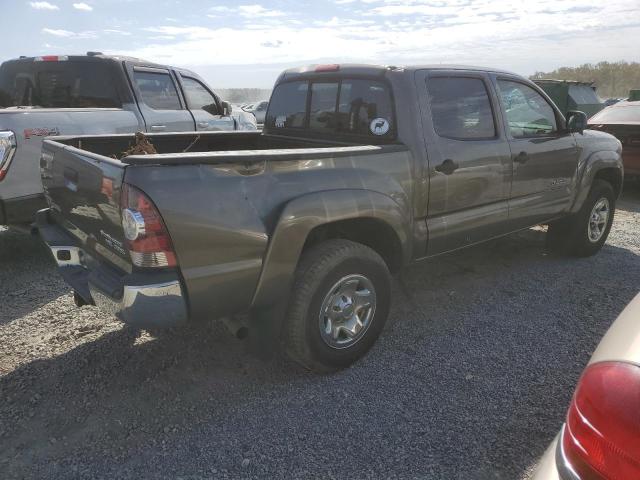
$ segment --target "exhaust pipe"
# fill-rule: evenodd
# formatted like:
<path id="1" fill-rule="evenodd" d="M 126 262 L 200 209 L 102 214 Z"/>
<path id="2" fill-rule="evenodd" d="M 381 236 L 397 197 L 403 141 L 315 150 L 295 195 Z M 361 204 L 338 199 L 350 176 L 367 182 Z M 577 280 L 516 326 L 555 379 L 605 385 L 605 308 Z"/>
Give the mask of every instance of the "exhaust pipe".
<path id="1" fill-rule="evenodd" d="M 242 340 L 247 338 L 249 334 L 249 330 L 245 319 L 235 316 L 221 318 L 222 321 L 230 333 L 238 339 Z"/>

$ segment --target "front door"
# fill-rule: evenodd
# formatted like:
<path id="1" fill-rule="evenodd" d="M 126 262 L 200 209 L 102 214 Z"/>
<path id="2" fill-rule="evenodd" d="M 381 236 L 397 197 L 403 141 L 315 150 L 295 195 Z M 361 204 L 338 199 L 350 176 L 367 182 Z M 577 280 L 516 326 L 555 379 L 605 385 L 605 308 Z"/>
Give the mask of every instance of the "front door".
<path id="1" fill-rule="evenodd" d="M 498 111 L 497 97 L 487 74 L 480 72 L 450 71 L 433 71 L 417 75 L 418 87 L 426 86 L 425 101 L 421 104 L 428 160 L 429 193 L 427 215 L 428 240 L 427 255 L 433 255 L 476 243 L 504 233 L 508 214 L 508 199 L 511 170 L 511 156 Z"/>
<path id="2" fill-rule="evenodd" d="M 140 110 L 146 123 L 147 132 L 167 132 L 194 131 L 194 120 L 191 114 L 186 108 L 177 88 L 175 80 L 171 72 L 166 69 L 134 66 L 129 70 Z"/>
<path id="3" fill-rule="evenodd" d="M 522 228 L 549 220 L 558 215 L 569 208 L 577 169 L 578 149 L 574 136 L 564 127 L 564 120 L 558 110 L 535 88 L 519 79 L 506 76 L 499 76 L 495 79 L 504 117 L 507 124 L 506 133 L 509 140 L 513 162 L 513 176 L 509 206 L 509 222 L 512 229 Z"/>
<path id="4" fill-rule="evenodd" d="M 234 119 L 229 115 L 223 115 L 222 108 L 217 99 L 209 89 L 198 79 L 180 74 L 183 91 L 186 98 L 188 107 L 194 117 L 196 129 L 200 131 L 233 131 L 235 127 Z"/>

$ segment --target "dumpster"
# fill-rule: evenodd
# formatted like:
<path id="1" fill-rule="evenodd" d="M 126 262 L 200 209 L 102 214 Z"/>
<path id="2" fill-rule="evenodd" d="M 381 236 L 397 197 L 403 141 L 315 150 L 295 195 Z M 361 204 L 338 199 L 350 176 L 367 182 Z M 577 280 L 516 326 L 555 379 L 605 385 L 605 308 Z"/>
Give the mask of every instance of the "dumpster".
<path id="1" fill-rule="evenodd" d="M 593 83 L 587 82 L 547 79 L 535 79 L 534 82 L 547 93 L 547 94 L 561 110 L 566 117 L 568 111 L 574 110 L 583 111 L 589 118 L 604 108 L 604 104 L 596 94 L 596 88 Z"/>

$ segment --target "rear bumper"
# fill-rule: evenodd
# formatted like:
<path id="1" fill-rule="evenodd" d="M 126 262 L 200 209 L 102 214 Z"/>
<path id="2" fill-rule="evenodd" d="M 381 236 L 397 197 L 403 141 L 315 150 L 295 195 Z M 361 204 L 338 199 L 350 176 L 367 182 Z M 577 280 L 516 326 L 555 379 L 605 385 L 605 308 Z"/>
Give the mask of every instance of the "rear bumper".
<path id="1" fill-rule="evenodd" d="M 44 196 L 41 194 L 32 195 L 4 200 L 0 199 L 0 225 L 20 225 L 29 224 L 33 222 L 37 211 L 47 206 Z"/>
<path id="2" fill-rule="evenodd" d="M 78 246 L 74 238 L 61 228 L 49 220 L 48 210 L 43 210 L 37 213 L 36 224 L 41 236 L 49 247 L 58 266 L 58 271 L 65 280 L 87 304 L 95 305 L 101 310 L 114 316 L 123 322 L 139 328 L 167 328 L 177 326 L 186 322 L 188 318 L 188 309 L 180 278 L 177 272 L 172 271 L 162 272 L 123 274 L 96 259 Z"/>

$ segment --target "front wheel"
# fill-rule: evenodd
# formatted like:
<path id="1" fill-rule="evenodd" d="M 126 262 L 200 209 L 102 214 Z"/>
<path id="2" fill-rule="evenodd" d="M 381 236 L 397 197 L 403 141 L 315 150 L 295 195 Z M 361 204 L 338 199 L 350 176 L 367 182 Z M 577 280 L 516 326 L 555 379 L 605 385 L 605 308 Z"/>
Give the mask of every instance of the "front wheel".
<path id="1" fill-rule="evenodd" d="M 390 275 L 384 260 L 374 251 L 367 246 L 346 240 L 328 240 L 312 248 L 303 254 L 297 270 L 286 320 L 285 338 L 287 353 L 296 361 L 308 369 L 320 372 L 334 371 L 348 366 L 363 356 L 375 342 L 384 327 L 390 308 Z"/>
<path id="2" fill-rule="evenodd" d="M 591 256 L 598 252 L 607 240 L 614 218 L 616 198 L 611 184 L 603 180 L 595 179 L 588 196 L 579 212 L 572 216 L 549 225 L 547 242 L 550 249 L 560 253 L 584 257 Z"/>

